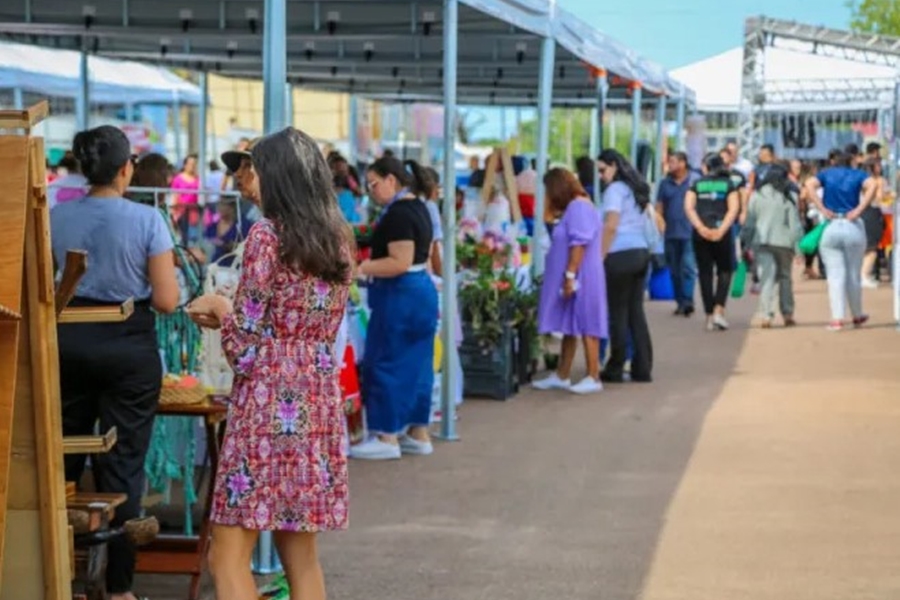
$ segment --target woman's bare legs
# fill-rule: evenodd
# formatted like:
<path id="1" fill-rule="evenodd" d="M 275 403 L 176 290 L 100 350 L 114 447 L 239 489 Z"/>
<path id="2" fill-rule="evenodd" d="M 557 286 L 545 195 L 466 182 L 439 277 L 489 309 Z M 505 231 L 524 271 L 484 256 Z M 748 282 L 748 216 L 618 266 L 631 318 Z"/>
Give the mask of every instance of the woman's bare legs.
<path id="1" fill-rule="evenodd" d="M 865 254 L 863 259 L 861 277 L 863 285 L 871 286 L 878 283 L 878 279 L 874 274 L 874 270 L 878 255 L 877 251 L 870 251 Z"/>
<path id="2" fill-rule="evenodd" d="M 274 533 L 274 541 L 288 581 L 290 590 L 290 600 L 326 600 L 326 595 L 324 578 L 317 554 L 316 534 L 312 533 L 283 531 Z"/>
<path id="3" fill-rule="evenodd" d="M 558 377 L 562 380 L 569 380 L 571 375 L 571 370 L 577 346 L 577 338 L 573 336 L 564 336 L 561 345 L 561 353 L 559 367 L 557 373 Z"/>
<path id="4" fill-rule="evenodd" d="M 258 537 L 258 531 L 245 529 L 234 526 L 213 525 L 208 559 L 210 571 L 214 581 L 217 600 L 258 600 L 258 591 L 250 568 L 254 546 Z"/>
<path id="5" fill-rule="evenodd" d="M 583 341 L 585 356 L 587 367 L 588 375 L 596 381 L 600 381 L 600 339 L 589 336 L 584 336 Z"/>

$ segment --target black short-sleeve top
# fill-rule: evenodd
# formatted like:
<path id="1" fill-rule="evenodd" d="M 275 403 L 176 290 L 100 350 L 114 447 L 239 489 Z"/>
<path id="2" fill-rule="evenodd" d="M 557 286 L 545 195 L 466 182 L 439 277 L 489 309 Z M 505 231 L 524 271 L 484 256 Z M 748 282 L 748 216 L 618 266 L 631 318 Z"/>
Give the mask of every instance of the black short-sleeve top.
<path id="1" fill-rule="evenodd" d="M 433 237 L 431 218 L 425 204 L 417 199 L 395 201 L 385 209 L 386 211 L 375 227 L 372 237 L 371 252 L 371 259 L 378 259 L 388 257 L 388 246 L 391 242 L 406 241 L 414 241 L 414 251 L 413 264 L 417 265 L 426 263 Z"/>

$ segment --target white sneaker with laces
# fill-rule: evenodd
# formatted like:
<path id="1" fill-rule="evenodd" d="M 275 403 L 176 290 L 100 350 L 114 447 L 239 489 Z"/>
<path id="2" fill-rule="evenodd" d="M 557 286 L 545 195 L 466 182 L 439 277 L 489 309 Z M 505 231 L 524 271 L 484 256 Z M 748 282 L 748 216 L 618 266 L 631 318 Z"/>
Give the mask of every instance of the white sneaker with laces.
<path id="1" fill-rule="evenodd" d="M 560 390 L 569 390 L 571 387 L 571 379 L 562 380 L 555 372 L 543 379 L 534 381 L 532 385 L 533 388 L 541 391 Z"/>
<path id="2" fill-rule="evenodd" d="M 593 379 L 592 377 L 588 376 L 583 379 L 578 383 L 570 387 L 570 391 L 575 394 L 582 395 L 587 395 L 601 392 L 603 389 L 602 383 L 598 380 Z"/>
<path id="3" fill-rule="evenodd" d="M 383 441 L 376 437 L 373 437 L 359 444 L 351 446 L 349 454 L 351 458 L 366 460 L 395 460 L 401 458 L 401 449 L 399 445 L 394 445 Z"/>
<path id="4" fill-rule="evenodd" d="M 405 434 L 399 437 L 399 442 L 401 453 L 404 454 L 425 456 L 433 454 L 433 444 L 429 441 L 421 441 Z"/>
<path id="5" fill-rule="evenodd" d="M 723 315 L 719 314 L 715 314 L 713 317 L 713 325 L 718 329 L 723 331 L 729 329 L 729 324 Z"/>

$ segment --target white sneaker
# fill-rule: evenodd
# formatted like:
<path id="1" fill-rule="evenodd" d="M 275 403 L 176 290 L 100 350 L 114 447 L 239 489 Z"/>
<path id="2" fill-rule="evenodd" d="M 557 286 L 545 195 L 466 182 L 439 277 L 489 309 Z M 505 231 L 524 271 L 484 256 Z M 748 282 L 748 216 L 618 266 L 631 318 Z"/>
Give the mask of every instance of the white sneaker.
<path id="1" fill-rule="evenodd" d="M 587 395 L 601 392 L 603 389 L 602 383 L 589 376 L 583 379 L 578 383 L 570 387 L 570 391 L 575 394 L 582 395 Z"/>
<path id="2" fill-rule="evenodd" d="M 715 314 L 713 317 L 713 323 L 714 327 L 720 330 L 729 330 L 729 324 L 722 314 Z"/>
<path id="3" fill-rule="evenodd" d="M 861 287 L 868 289 L 876 289 L 879 287 L 877 281 L 873 278 L 864 278 L 861 283 Z"/>
<path id="4" fill-rule="evenodd" d="M 555 372 L 543 379 L 534 381 L 532 385 L 533 388 L 541 391 L 558 390 L 569 390 L 571 387 L 571 379 L 562 380 Z"/>
<path id="5" fill-rule="evenodd" d="M 424 456 L 433 454 L 433 444 L 429 441 L 423 441 L 417 440 L 408 435 L 405 434 L 399 437 L 399 446 L 402 454 L 419 455 Z"/>
<path id="6" fill-rule="evenodd" d="M 349 457 L 364 460 L 393 460 L 401 458 L 401 450 L 400 446 L 387 443 L 375 437 L 373 437 L 365 441 L 350 448 Z"/>

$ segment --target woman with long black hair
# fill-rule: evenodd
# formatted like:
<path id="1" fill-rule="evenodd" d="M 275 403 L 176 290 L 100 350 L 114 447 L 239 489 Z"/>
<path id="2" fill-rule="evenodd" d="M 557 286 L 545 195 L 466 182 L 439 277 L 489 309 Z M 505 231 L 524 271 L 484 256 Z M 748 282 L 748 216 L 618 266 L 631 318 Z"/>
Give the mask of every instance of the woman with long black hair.
<path id="1" fill-rule="evenodd" d="M 163 377 L 152 308 L 165 314 L 175 311 L 179 297 L 170 232 L 162 215 L 152 207 L 139 204 L 123 197 L 134 173 L 130 144 L 124 133 L 115 127 L 103 126 L 76 134 L 72 149 L 90 186 L 86 197 L 56 206 L 51 212 L 51 239 L 55 264 L 64 266 L 67 250 L 82 249 L 88 252 L 89 268 L 78 284 L 72 306 L 117 305 L 133 297 L 135 310 L 130 318 L 120 323 L 63 324 L 58 328 L 60 380 L 64 435 L 91 435 L 98 420 L 102 432 L 117 427 L 117 443 L 108 453 L 92 456 L 95 486 L 98 492 L 126 494 L 126 502 L 117 507 L 113 527 L 140 516 L 144 482 L 144 462 L 149 445 Z M 136 550 L 124 536 L 110 540 L 105 584 L 110 600 L 137 600 L 132 591 Z M 65 456 L 66 480 L 78 482 L 85 467 L 85 455 Z"/>
<path id="2" fill-rule="evenodd" d="M 741 212 L 740 191 L 735 187 L 731 172 L 719 154 L 710 154 L 705 157 L 703 165 L 703 177 L 698 180 L 685 195 L 685 212 L 694 228 L 693 241 L 702 298 L 707 319 L 706 330 L 727 330 L 729 325 L 725 317 L 725 307 L 730 289 L 735 263 L 735 246 L 732 226 Z"/>
<path id="3" fill-rule="evenodd" d="M 642 175 L 617 150 L 607 149 L 599 155 L 598 166 L 601 179 L 605 187 L 603 195 L 604 223 L 602 241 L 608 303 L 610 340 L 610 356 L 601 376 L 603 381 L 620 382 L 624 380 L 624 367 L 627 359 L 629 339 L 632 345 L 631 380 L 637 382 L 651 382 L 653 355 L 651 338 L 643 304 L 651 253 L 648 227 L 656 227 L 654 216 L 648 210 L 650 199 L 650 187 Z"/>
<path id="4" fill-rule="evenodd" d="M 219 600 L 243 600 L 258 597 L 249 564 L 260 531 L 272 531 L 293 598 L 325 600 L 325 585 L 317 553 L 317 533 L 347 527 L 349 497 L 347 463 L 344 451 L 345 423 L 335 343 L 347 302 L 352 274 L 352 244 L 350 232 L 337 204 L 330 171 L 314 139 L 292 127 L 259 139 L 250 155 L 259 181 L 263 219 L 252 226 L 245 247 L 240 281 L 233 303 L 223 296 L 203 295 L 191 304 L 188 311 L 201 326 L 221 327 L 223 349 L 235 372 L 228 423 L 217 472 L 211 517 L 213 525 L 209 562 Z"/>
<path id="5" fill-rule="evenodd" d="M 438 315 L 437 289 L 426 269 L 434 235 L 429 210 L 421 199 L 435 185 L 424 168 L 413 161 L 401 162 L 393 157 L 381 157 L 370 166 L 367 174 L 368 186 L 372 199 L 384 208 L 373 232 L 371 258 L 360 265 L 359 274 L 369 278 L 368 301 L 372 312 L 368 327 L 362 373 L 362 393 L 370 439 L 351 447 L 351 457 L 372 460 L 399 459 L 402 454 L 425 455 L 434 452 L 428 429 L 431 416 L 431 400 L 434 377 L 433 364 L 434 344 Z"/>

